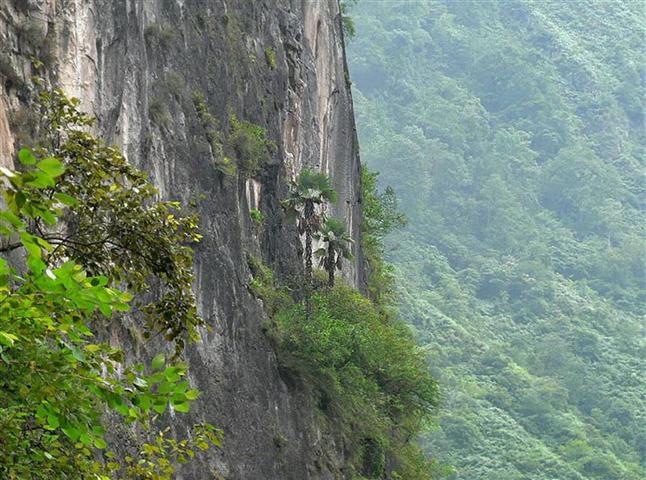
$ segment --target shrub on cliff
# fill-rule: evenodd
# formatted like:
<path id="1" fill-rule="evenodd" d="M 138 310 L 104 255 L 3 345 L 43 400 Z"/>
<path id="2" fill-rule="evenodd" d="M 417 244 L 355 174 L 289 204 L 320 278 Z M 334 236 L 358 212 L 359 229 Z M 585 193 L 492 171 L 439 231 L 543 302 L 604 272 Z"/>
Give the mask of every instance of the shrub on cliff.
<path id="1" fill-rule="evenodd" d="M 344 284 L 332 288 L 319 291 L 312 296 L 312 313 L 308 321 L 304 307 L 301 303 L 282 310 L 275 315 L 274 335 L 282 368 L 304 382 L 313 393 L 321 410 L 328 415 L 331 423 L 341 430 L 351 451 L 350 463 L 355 473 L 370 478 L 383 478 L 387 465 L 406 465 L 423 460 L 418 450 L 408 442 L 430 418 L 431 413 L 438 400 L 438 390 L 435 382 L 430 375 L 425 354 L 415 343 L 408 328 L 400 322 L 382 312 L 368 299 Z"/>
<path id="2" fill-rule="evenodd" d="M 239 173 L 247 177 L 252 177 L 258 174 L 265 162 L 269 161 L 271 157 L 271 152 L 275 147 L 275 143 L 267 138 L 267 133 L 265 129 L 253 123 L 239 119 L 235 114 L 231 114 L 230 119 L 230 130 L 227 139 L 227 148 L 231 155 L 235 158 Z"/>

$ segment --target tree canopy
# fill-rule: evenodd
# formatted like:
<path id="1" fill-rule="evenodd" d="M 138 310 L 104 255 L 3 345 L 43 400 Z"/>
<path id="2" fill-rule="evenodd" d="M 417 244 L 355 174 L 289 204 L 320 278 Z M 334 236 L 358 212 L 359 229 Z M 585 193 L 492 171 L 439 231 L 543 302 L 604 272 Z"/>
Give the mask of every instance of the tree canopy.
<path id="1" fill-rule="evenodd" d="M 107 147 L 85 130 L 93 121 L 77 110 L 77 101 L 68 99 L 60 91 L 43 92 L 40 99 L 42 119 L 38 148 L 19 150 L 20 169 L 0 168 L 6 208 L 0 209 L 0 251 L 21 253 L 0 260 L 0 477 L 10 479 L 82 478 L 171 479 L 176 465 L 213 445 L 219 445 L 221 433 L 209 424 L 196 425 L 188 438 L 177 440 L 164 434 L 159 417 L 167 411 L 186 412 L 199 394 L 184 378 L 188 367 L 178 360 L 185 337 L 196 338 L 195 328 L 201 321 L 195 311 L 192 289 L 192 252 L 187 243 L 199 240 L 195 217 L 178 214 L 179 204 L 154 200 L 157 193 L 142 173 L 130 166 L 116 149 Z M 160 332 L 176 343 L 175 356 L 168 359 L 162 350 L 148 363 L 129 364 L 120 346 L 100 339 L 101 326 L 115 327 L 123 312 L 132 312 L 133 294 L 149 292 L 151 282 L 157 283 L 161 300 L 143 304 L 149 333 Z M 122 424 L 134 425 L 140 430 L 128 447 L 111 445 L 107 429 Z"/>
<path id="2" fill-rule="evenodd" d="M 398 192 L 401 207 L 409 219 L 408 227 L 391 235 L 386 243 L 387 258 L 394 263 L 403 314 L 415 326 L 417 337 L 430 351 L 434 375 L 439 379 L 444 398 L 438 430 L 429 434 L 425 444 L 430 455 L 456 467 L 455 479 L 636 479 L 644 477 L 646 465 L 643 417 L 646 388 L 642 374 L 645 287 L 643 95 L 644 35 L 643 6 L 638 2 L 572 2 L 511 0 L 491 2 L 470 1 L 360 2 L 350 10 L 357 34 L 348 47 L 362 159 Z"/>

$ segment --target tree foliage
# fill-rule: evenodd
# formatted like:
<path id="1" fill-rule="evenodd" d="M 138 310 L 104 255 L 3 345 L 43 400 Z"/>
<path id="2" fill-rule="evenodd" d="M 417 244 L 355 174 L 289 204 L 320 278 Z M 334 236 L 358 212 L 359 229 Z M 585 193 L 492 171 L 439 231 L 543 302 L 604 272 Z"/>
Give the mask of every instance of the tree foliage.
<path id="1" fill-rule="evenodd" d="M 436 383 L 430 376 L 424 351 L 416 346 L 407 327 L 382 312 L 369 300 L 348 286 L 340 285 L 333 288 L 319 291 L 313 295 L 313 310 L 309 319 L 301 304 L 280 310 L 274 318 L 276 323 L 274 331 L 281 365 L 312 389 L 320 409 L 328 416 L 336 431 L 343 434 L 350 454 L 349 463 L 350 473 L 365 478 L 387 478 L 406 464 L 428 465 L 419 451 L 409 444 L 410 440 L 430 418 L 433 408 L 437 404 L 438 396 Z M 419 479 L 430 478 L 427 471 Z"/>
<path id="2" fill-rule="evenodd" d="M 319 233 L 315 235 L 315 238 L 323 242 L 323 246 L 318 249 L 314 254 L 320 258 L 319 264 L 328 274 L 328 286 L 333 288 L 335 271 L 342 269 L 343 259 L 352 259 L 353 257 L 350 246 L 353 242 L 352 238 L 346 233 L 346 228 L 344 222 L 333 218 L 327 218 Z"/>
<path id="3" fill-rule="evenodd" d="M 394 289 L 395 285 L 392 266 L 384 260 L 385 253 L 384 242 L 387 234 L 404 227 L 407 223 L 407 218 L 398 208 L 398 202 L 393 187 L 387 187 L 380 193 L 378 189 L 378 172 L 371 172 L 366 165 L 361 166 L 361 180 L 363 215 L 362 220 L 362 247 L 369 271 L 368 280 L 368 286 L 370 297 L 378 304 L 385 305 L 395 301 Z"/>
<path id="4" fill-rule="evenodd" d="M 32 175 L 14 192 L 10 189 L 6 196 L 8 206 L 31 215 L 27 227 L 28 232 L 37 234 L 54 246 L 51 262 L 71 258 L 83 265 L 90 275 L 104 275 L 115 284 L 124 284 L 135 294 L 154 287 L 160 299 L 138 307 L 145 315 L 149 332 L 160 332 L 169 340 L 175 340 L 180 351 L 184 342 L 184 334 L 195 337 L 195 327 L 202 322 L 197 314 L 192 286 L 192 252 L 190 244 L 200 239 L 195 215 L 184 215 L 179 201 L 157 201 L 158 191 L 147 179 L 145 174 L 128 164 L 117 148 L 107 146 L 87 131 L 95 119 L 79 112 L 77 99 L 68 99 L 60 90 L 42 91 L 39 101 L 42 117 L 40 128 L 40 145 L 35 151 L 44 157 L 57 159 L 62 170 L 56 182 L 44 180 L 39 174 L 43 167 L 25 174 Z M 65 222 L 53 227 L 54 215 L 38 206 L 54 198 L 64 206 Z M 21 245 L 11 242 L 1 250 L 8 251 Z M 24 157 L 20 161 L 33 163 L 33 157 Z"/>
<path id="5" fill-rule="evenodd" d="M 193 295 L 190 290 L 192 254 L 182 243 L 199 240 L 194 217 L 174 217 L 172 213 L 180 204 L 152 200 L 156 192 L 139 171 L 127 164 L 117 150 L 107 147 L 81 128 L 91 125 L 91 120 L 77 111 L 77 103 L 58 91 L 41 94 L 43 122 L 38 150 L 21 149 L 19 153 L 20 170 L 0 169 L 6 208 L 0 210 L 1 250 L 21 252 L 20 256 L 0 259 L 0 477 L 9 479 L 82 478 L 171 479 L 177 463 L 185 462 L 198 451 L 220 443 L 220 432 L 207 424 L 196 426 L 189 440 L 174 440 L 155 428 L 159 416 L 168 411 L 186 412 L 199 394 L 185 379 L 186 365 L 158 354 L 149 365 L 125 363 L 123 350 L 97 338 L 97 327 L 131 310 L 133 295 L 148 289 L 150 279 L 160 283 L 161 300 L 146 307 L 149 328 L 161 331 L 181 347 L 181 335 L 187 332 L 194 337 L 194 327 L 201 322 L 195 312 Z M 123 422 L 139 429 L 143 441 L 135 444 L 134 451 L 118 456 L 107 449 L 106 414 L 113 412 L 112 424 Z M 146 442 L 147 430 L 155 437 L 151 443 Z"/>

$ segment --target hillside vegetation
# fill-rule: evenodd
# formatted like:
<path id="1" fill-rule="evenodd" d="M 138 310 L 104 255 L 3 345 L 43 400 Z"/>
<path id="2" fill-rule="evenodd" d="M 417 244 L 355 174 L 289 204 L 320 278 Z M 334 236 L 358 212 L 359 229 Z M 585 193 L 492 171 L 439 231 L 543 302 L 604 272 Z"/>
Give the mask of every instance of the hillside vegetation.
<path id="1" fill-rule="evenodd" d="M 453 479 L 636 480 L 646 477 L 646 405 L 644 321 L 645 286 L 643 89 L 644 85 L 644 10 L 642 2 L 450 1 L 359 2 L 350 11 L 357 33 L 348 46 L 363 160 L 382 173 L 381 179 L 395 188 L 410 225 L 388 237 L 388 258 L 396 265 L 402 315 L 415 327 L 419 341 L 427 347 L 443 396 L 439 426 L 424 439 L 425 448 L 436 458 L 455 467 Z"/>

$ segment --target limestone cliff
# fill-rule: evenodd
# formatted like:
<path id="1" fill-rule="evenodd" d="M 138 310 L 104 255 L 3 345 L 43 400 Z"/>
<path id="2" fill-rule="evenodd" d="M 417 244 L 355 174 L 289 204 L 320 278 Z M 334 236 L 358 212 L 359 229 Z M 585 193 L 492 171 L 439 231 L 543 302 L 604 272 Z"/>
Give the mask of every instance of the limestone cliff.
<path id="1" fill-rule="evenodd" d="M 279 203 L 286 193 L 286 182 L 305 166 L 328 172 L 341 197 L 331 213 L 347 220 L 352 237 L 358 239 L 360 218 L 359 163 L 350 90 L 348 84 L 338 3 L 332 0 L 0 0 L 0 164 L 11 164 L 15 148 L 29 139 L 29 113 L 24 104 L 29 95 L 35 57 L 43 61 L 46 79 L 82 101 L 83 109 L 98 117 L 98 132 L 109 142 L 119 145 L 132 163 L 149 172 L 164 197 L 187 200 L 202 197 L 199 203 L 203 240 L 196 250 L 196 290 L 201 313 L 212 330 L 202 332 L 204 341 L 187 349 L 192 383 L 204 392 L 191 416 L 204 418 L 225 430 L 225 446 L 182 472 L 180 479 L 314 479 L 343 478 L 343 444 L 323 427 L 306 395 L 282 380 L 271 346 L 261 327 L 267 317 L 261 302 L 250 293 L 247 255 L 261 256 L 284 280 L 301 274 L 300 243 L 295 227 L 284 219 Z M 215 132 L 227 130 L 231 116 L 263 126 L 277 146 L 272 157 L 252 179 L 225 175 L 216 168 L 217 156 L 195 102 L 200 96 L 218 124 L 211 126 Z M 349 282 L 362 289 L 365 274 L 360 250 L 343 274 Z M 251 208 L 259 208 L 265 216 L 264 227 L 255 227 L 248 213 Z M 132 355 L 145 355 L 146 346 L 132 344 Z M 113 341 L 130 344 L 122 332 L 114 331 Z"/>

